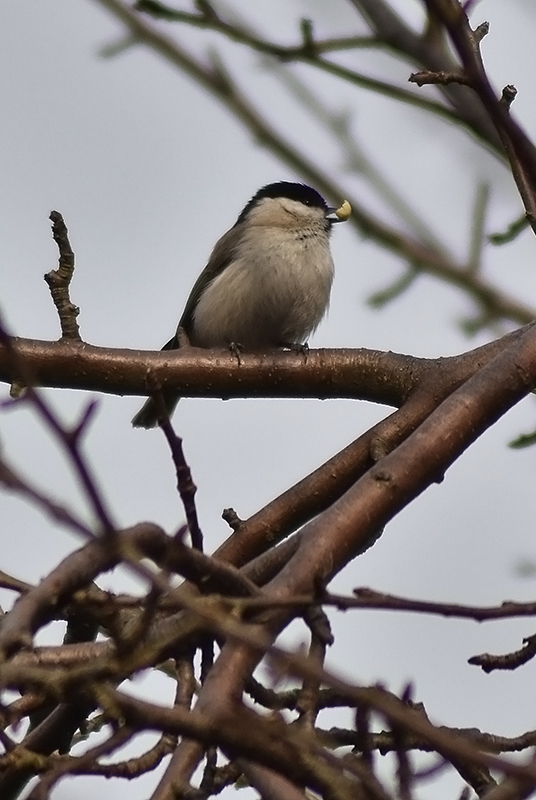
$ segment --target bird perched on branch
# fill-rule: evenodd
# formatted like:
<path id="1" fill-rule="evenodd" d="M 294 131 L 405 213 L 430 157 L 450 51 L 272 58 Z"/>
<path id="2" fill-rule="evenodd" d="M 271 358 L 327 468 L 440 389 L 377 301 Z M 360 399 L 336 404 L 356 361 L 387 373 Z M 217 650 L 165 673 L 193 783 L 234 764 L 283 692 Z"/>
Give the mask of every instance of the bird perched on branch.
<path id="1" fill-rule="evenodd" d="M 233 226 L 217 242 L 204 269 L 193 286 L 174 337 L 161 349 L 167 350 L 179 348 L 179 330 L 183 330 L 192 346 L 201 348 L 234 347 L 257 350 L 303 345 L 319 324 L 328 308 L 334 272 L 329 240 L 333 224 L 347 219 L 351 213 L 350 204 L 345 200 L 339 208 L 331 208 L 315 189 L 301 183 L 279 182 L 262 187 L 246 205 Z M 158 409 L 153 399 L 149 398 L 132 420 L 134 427 L 152 428 L 158 423 Z M 173 411 L 180 397 L 175 391 L 166 390 L 162 393 L 169 415 Z"/>

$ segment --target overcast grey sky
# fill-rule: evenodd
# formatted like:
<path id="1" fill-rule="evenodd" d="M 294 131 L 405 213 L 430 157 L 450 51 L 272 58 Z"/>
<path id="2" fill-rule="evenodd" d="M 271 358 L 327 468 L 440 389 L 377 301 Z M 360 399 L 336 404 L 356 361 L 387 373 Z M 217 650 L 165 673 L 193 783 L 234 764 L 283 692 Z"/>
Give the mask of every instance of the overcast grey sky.
<path id="1" fill-rule="evenodd" d="M 49 232 L 48 214 L 53 207 L 64 215 L 78 262 L 71 295 L 79 307 L 82 338 L 96 345 L 157 349 L 172 335 L 189 290 L 217 238 L 233 223 L 242 206 L 263 183 L 299 178 L 258 145 L 218 103 L 141 46 L 104 59 L 99 51 L 122 38 L 122 27 L 92 0 L 5 0 L 0 9 L 0 138 L 0 308 L 16 335 L 46 339 L 58 337 L 58 323 L 42 275 L 55 265 L 57 254 Z M 520 579 L 514 567 L 522 558 L 535 558 L 533 539 L 535 451 L 510 451 L 505 444 L 518 433 L 534 428 L 534 401 L 531 397 L 504 418 L 452 467 L 443 483 L 433 487 L 390 524 L 380 542 L 334 581 L 339 591 L 362 585 L 415 597 L 483 604 L 534 597 L 535 581 Z M 198 508 L 209 551 L 228 534 L 220 512 L 230 505 L 245 518 L 360 434 L 390 410 L 351 401 L 192 400 L 182 402 L 174 419 L 198 488 Z M 330 616 L 339 637 L 328 662 L 359 682 L 380 680 L 397 692 L 410 679 L 433 721 L 513 735 L 535 726 L 529 703 L 521 705 L 518 698 L 533 685 L 534 662 L 516 672 L 486 676 L 465 662 L 474 653 L 512 651 L 534 630 L 530 622 L 475 624 L 365 612 Z M 521 213 L 516 193 L 506 169 L 462 133 L 392 101 L 350 88 L 303 66 L 295 69 L 336 111 L 351 111 L 355 134 L 371 158 L 456 255 L 467 253 L 474 184 L 487 180 L 491 187 L 489 230 L 502 229 Z M 358 237 L 349 226 L 338 226 L 333 237 L 336 277 L 330 314 L 309 343 L 313 346 L 369 347 L 435 357 L 460 352 L 486 340 L 485 334 L 468 341 L 456 324 L 473 309 L 465 296 L 426 277 L 381 312 L 365 305 L 370 293 L 386 286 L 403 270 L 399 260 Z M 92 463 L 120 525 L 150 519 L 173 531 L 183 518 L 165 443 L 158 431 L 132 431 L 130 421 L 140 399 L 100 397 L 99 413 L 86 442 Z M 487 66 L 497 86 L 513 82 L 520 91 L 513 110 L 530 134 L 536 130 L 534 83 L 536 14 L 531 3 L 482 0 L 473 13 L 475 23 L 488 19 L 492 28 L 482 47 Z M 278 89 L 274 76 L 262 75 L 259 59 L 211 36 L 246 90 L 277 125 L 376 210 L 382 206 L 359 177 L 349 175 L 342 157 L 323 132 Z M 80 543 L 16 498 L 1 494 L 3 570 L 35 582 Z M 16 409 L 0 415 L 0 442 L 10 458 L 54 495 L 85 514 L 85 506 L 59 452 L 28 409 Z M 300 16 L 315 18 L 320 36 L 362 31 L 350 3 L 304 0 L 251 3 L 237 0 L 232 5 L 265 32 L 289 43 L 295 40 Z M 486 248 L 485 261 L 490 276 L 532 305 L 536 304 L 533 237 L 527 232 L 502 251 Z M 389 57 L 365 52 L 353 57 L 358 69 L 377 77 L 398 74 Z M 48 391 L 58 409 L 72 420 L 89 399 L 83 393 Z M 200 54 L 206 40 L 198 31 L 174 29 L 174 36 Z M 131 800 L 147 796 L 156 779 L 152 774 L 128 789 Z M 98 782 L 98 797 L 107 800 L 127 789 L 116 781 Z M 95 797 L 97 779 L 85 779 L 78 784 L 77 800 Z M 419 19 L 419 3 L 401 0 L 396 4 L 408 18 Z M 133 586 L 130 576 L 104 576 L 101 586 Z M 57 800 L 73 797 L 67 782 L 52 795 Z M 13 597 L 2 592 L 2 602 L 8 609 Z M 454 793 L 455 781 L 442 787 Z"/>

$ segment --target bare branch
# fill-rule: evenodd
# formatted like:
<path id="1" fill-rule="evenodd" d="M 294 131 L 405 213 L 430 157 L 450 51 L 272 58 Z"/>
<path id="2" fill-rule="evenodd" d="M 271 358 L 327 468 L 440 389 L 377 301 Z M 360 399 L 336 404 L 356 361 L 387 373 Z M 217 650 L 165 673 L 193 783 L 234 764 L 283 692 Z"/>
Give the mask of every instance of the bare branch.
<path id="1" fill-rule="evenodd" d="M 51 291 L 51 295 L 59 315 L 62 333 L 62 338 L 81 341 L 77 319 L 79 308 L 70 301 L 69 288 L 74 272 L 74 255 L 68 237 L 68 232 L 62 216 L 58 211 L 52 211 L 49 219 L 53 222 L 52 233 L 59 250 L 59 262 L 58 269 L 48 272 L 44 277 Z"/>

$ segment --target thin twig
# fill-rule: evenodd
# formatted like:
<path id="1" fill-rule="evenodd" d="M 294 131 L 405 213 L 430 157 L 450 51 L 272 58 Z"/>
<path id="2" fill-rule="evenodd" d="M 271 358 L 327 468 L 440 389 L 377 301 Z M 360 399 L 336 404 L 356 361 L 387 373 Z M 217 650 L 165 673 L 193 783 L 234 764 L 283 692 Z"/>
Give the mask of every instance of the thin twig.
<path id="1" fill-rule="evenodd" d="M 536 656 L 536 634 L 523 639 L 523 647 L 516 651 L 505 655 L 492 655 L 487 653 L 471 657 L 467 662 L 473 665 L 480 666 L 484 672 L 489 673 L 496 670 L 513 670 L 527 663 Z"/>
<path id="2" fill-rule="evenodd" d="M 61 214 L 56 211 L 51 211 L 50 218 L 53 224 L 52 229 L 53 237 L 59 249 L 59 261 L 58 268 L 45 274 L 44 278 L 50 289 L 51 295 L 59 316 L 62 333 L 62 338 L 81 341 L 77 317 L 80 309 L 71 302 L 69 292 L 70 285 L 74 272 L 75 257 L 69 241 L 67 228 Z"/>
<path id="3" fill-rule="evenodd" d="M 158 409 L 159 419 L 159 425 L 164 434 L 170 450 L 177 478 L 177 487 L 185 512 L 189 534 L 193 548 L 203 553 L 203 535 L 199 523 L 195 501 L 195 497 L 197 490 L 184 454 L 182 439 L 176 434 L 171 422 L 168 409 L 161 392 L 156 390 L 152 395 Z"/>

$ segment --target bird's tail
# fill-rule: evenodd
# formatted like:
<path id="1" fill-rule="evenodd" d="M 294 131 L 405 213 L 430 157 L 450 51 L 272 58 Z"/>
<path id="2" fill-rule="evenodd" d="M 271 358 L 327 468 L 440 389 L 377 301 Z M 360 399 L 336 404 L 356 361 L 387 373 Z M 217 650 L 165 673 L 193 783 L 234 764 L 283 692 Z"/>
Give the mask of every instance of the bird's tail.
<path id="1" fill-rule="evenodd" d="M 133 427 L 149 429 L 157 426 L 160 417 L 157 406 L 153 398 L 148 398 L 138 413 L 133 417 L 132 422 Z M 169 417 L 171 417 L 180 398 L 178 394 L 174 392 L 162 392 L 163 400 Z M 163 346 L 162 351 L 180 348 L 178 336 L 177 334 Z"/>
<path id="2" fill-rule="evenodd" d="M 159 413 L 157 405 L 153 398 L 149 398 L 142 407 L 132 419 L 132 423 L 133 427 L 149 429 L 157 426 L 161 415 Z M 176 406 L 180 399 L 179 395 L 175 393 L 163 392 L 162 397 L 169 417 L 171 416 Z"/>

